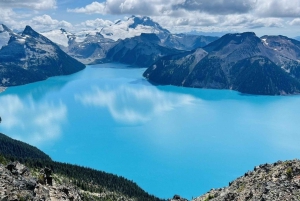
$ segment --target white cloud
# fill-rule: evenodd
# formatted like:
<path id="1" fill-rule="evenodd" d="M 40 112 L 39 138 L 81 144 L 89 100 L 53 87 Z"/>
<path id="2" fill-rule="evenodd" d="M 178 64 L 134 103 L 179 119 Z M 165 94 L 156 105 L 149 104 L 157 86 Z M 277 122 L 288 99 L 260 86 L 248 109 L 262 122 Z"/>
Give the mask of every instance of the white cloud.
<path id="1" fill-rule="evenodd" d="M 0 8 L 0 23 L 4 24 L 9 26 L 10 25 L 14 24 L 15 22 L 13 18 L 17 15 L 16 14 L 11 8 Z"/>
<path id="2" fill-rule="evenodd" d="M 217 15 L 223 14 L 245 13 L 249 12 L 256 6 L 257 0 L 242 0 L 244 1 L 238 0 L 203 0 L 199 1 L 195 0 L 185 0 L 184 2 L 173 6 L 174 9 L 182 9 L 191 11 L 195 11 L 208 13 L 213 14 L 219 14 Z"/>
<path id="3" fill-rule="evenodd" d="M 104 20 L 99 18 L 94 19 L 96 20 L 88 20 L 84 22 L 81 23 L 81 26 L 96 28 L 102 27 L 106 27 L 111 25 L 114 24 L 114 23 L 108 20 Z"/>
<path id="4" fill-rule="evenodd" d="M 61 132 L 61 128 L 62 124 L 66 121 L 67 111 L 66 106 L 62 103 L 50 103 L 48 102 L 36 104 L 30 97 L 22 101 L 18 96 L 12 95 L 0 96 L 0 105 L 4 105 L 6 107 L 0 107 L 0 113 L 2 117 L 1 127 L 3 132 L 13 137 L 31 144 L 35 145 L 56 139 L 60 136 Z"/>
<path id="5" fill-rule="evenodd" d="M 80 8 L 71 9 L 67 9 L 68 12 L 82 13 L 91 14 L 106 14 L 106 3 L 105 3 L 94 2 L 84 7 Z"/>
<path id="6" fill-rule="evenodd" d="M 290 25 L 286 19 L 282 17 L 300 16 L 300 0 L 284 0 L 280 1 L 276 0 L 247 0 L 243 1 L 237 0 L 205 0 L 201 1 L 191 0 L 108 0 L 101 3 L 96 1 L 82 8 L 68 9 L 69 12 L 75 12 L 91 14 L 94 13 L 118 15 L 122 14 L 139 15 L 149 15 L 164 27 L 173 32 L 181 32 L 193 30 L 218 31 L 228 31 L 244 29 L 255 29 L 263 27 L 282 27 Z M 86 26 L 94 24 L 93 22 L 86 22 Z"/>
<path id="7" fill-rule="evenodd" d="M 193 96 L 186 95 L 181 95 L 169 93 L 164 93 L 154 88 L 142 87 L 138 89 L 127 86 L 122 86 L 116 89 L 103 90 L 97 87 L 89 92 L 81 94 L 77 94 L 75 97 L 76 100 L 87 106 L 92 106 L 102 108 L 107 108 L 113 118 L 117 121 L 128 123 L 135 123 L 144 122 L 152 118 L 159 113 L 171 110 L 175 107 L 184 106 L 182 105 L 191 104 L 194 100 Z"/>
<path id="8" fill-rule="evenodd" d="M 52 9 L 56 8 L 56 0 L 0 0 L 0 7 L 3 8 L 26 8 L 38 10 L 48 9 Z"/>
<path id="9" fill-rule="evenodd" d="M 31 19 L 20 14 L 16 13 L 11 9 L 1 9 L 0 16 L 0 24 L 2 23 L 6 25 L 11 29 L 15 29 L 21 31 L 25 28 L 26 25 L 30 25 L 31 27 L 37 31 L 41 31 L 46 30 L 63 28 L 67 29 L 71 29 L 73 27 L 72 24 L 64 20 L 59 21 L 59 20 L 54 19 L 50 16 L 45 14 L 40 16 L 35 16 Z"/>
<path id="10" fill-rule="evenodd" d="M 267 17 L 296 17 L 300 16 L 300 0 L 258 0 L 258 2 L 254 12 L 254 14 L 259 14 L 260 16 Z"/>
<path id="11" fill-rule="evenodd" d="M 71 28 L 72 26 L 72 24 L 66 21 L 62 20 L 63 21 L 57 21 L 59 20 L 52 19 L 52 17 L 48 15 L 43 15 L 41 16 L 37 16 L 33 18 L 33 19 L 28 22 L 32 27 L 40 30 L 43 29 L 49 29 L 66 28 Z"/>
<path id="12" fill-rule="evenodd" d="M 300 18 L 296 18 L 289 22 L 290 25 L 295 26 L 299 26 L 300 24 Z"/>
<path id="13" fill-rule="evenodd" d="M 283 27 L 284 25 L 284 21 L 282 19 L 278 18 L 260 18 L 262 19 L 257 19 L 251 20 L 246 23 L 246 27 L 250 28 L 254 29 L 252 28 L 270 27 Z"/>
<path id="14" fill-rule="evenodd" d="M 92 3 L 87 5 L 84 7 L 72 9 L 67 9 L 68 12 L 82 13 L 91 14 L 112 14 L 117 15 L 121 14 L 140 15 L 159 15 L 166 12 L 171 9 L 172 5 L 178 3 L 182 2 L 182 0 L 105 0 L 107 1 L 101 3 L 97 2 L 96 1 Z"/>

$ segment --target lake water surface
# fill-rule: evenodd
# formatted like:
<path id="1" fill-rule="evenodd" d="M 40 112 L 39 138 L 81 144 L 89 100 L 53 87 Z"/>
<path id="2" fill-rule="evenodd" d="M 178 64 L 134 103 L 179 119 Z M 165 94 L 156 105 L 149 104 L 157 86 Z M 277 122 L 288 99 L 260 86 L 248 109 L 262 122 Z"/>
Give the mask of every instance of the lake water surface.
<path id="1" fill-rule="evenodd" d="M 148 192 L 162 198 L 171 198 L 175 193 L 190 199 L 203 193 L 213 188 L 227 186 L 229 182 L 242 175 L 247 171 L 253 169 L 255 165 L 289 159 L 300 158 L 300 96 L 273 97 L 269 96 L 252 96 L 242 95 L 237 92 L 226 90 L 213 90 L 184 88 L 172 86 L 152 86 L 142 76 L 144 69 L 130 68 L 121 64 L 102 64 L 104 65 L 90 66 L 75 75 L 56 77 L 40 82 L 17 87 L 13 87 L 0 94 L 0 115 L 3 121 L 0 126 L 0 131 L 11 137 L 16 138 L 36 146 L 48 154 L 53 160 L 86 166 L 123 176 L 134 181 Z"/>

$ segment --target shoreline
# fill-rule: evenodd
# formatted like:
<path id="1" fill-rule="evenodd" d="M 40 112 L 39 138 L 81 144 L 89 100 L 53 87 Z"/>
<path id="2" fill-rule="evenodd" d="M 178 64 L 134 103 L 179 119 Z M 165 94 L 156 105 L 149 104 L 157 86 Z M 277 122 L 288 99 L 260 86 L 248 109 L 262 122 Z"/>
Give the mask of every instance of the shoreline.
<path id="1" fill-rule="evenodd" d="M 0 93 L 4 92 L 7 88 L 8 87 L 0 87 Z"/>

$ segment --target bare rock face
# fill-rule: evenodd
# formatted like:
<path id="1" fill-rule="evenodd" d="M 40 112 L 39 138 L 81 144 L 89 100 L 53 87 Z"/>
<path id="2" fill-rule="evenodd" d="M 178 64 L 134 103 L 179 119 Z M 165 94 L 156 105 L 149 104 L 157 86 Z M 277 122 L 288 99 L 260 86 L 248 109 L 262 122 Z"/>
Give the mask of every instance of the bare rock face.
<path id="1" fill-rule="evenodd" d="M 47 168 L 42 169 L 40 173 L 40 177 L 37 179 L 32 176 L 29 169 L 22 164 L 17 162 L 13 162 L 6 166 L 0 165 L 0 201 L 23 201 L 27 200 L 36 201 L 57 201 L 61 200 L 72 201 L 82 201 L 79 191 L 74 186 L 70 185 L 60 185 L 52 183 L 52 173 L 51 169 Z"/>
<path id="2" fill-rule="evenodd" d="M 242 201 L 246 200 L 251 201 L 255 201 L 259 200 L 263 201 L 284 200 L 300 200 L 300 160 L 293 160 L 291 161 L 284 161 L 286 162 L 279 161 L 273 164 L 266 164 L 255 167 L 254 170 L 246 173 L 241 177 L 229 183 L 229 187 L 218 189 L 212 189 L 207 193 L 199 197 L 194 199 L 194 201 Z"/>

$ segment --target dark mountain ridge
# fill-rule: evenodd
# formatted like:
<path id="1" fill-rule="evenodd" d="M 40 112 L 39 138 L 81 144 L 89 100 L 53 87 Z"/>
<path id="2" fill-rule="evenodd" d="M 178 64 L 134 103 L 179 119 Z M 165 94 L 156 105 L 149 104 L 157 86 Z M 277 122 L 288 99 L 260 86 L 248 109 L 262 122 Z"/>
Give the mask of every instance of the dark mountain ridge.
<path id="1" fill-rule="evenodd" d="M 26 26 L 22 34 L 18 35 L 18 34 L 11 36 L 7 45 L 3 46 L 0 50 L 0 81 L 1 79 L 0 86 L 4 87 L 20 85 L 47 79 L 48 77 L 62 75 L 68 75 L 79 71 L 85 68 L 83 64 L 74 59 L 61 50 L 58 46 L 47 38 L 34 31 L 30 26 Z"/>
<path id="2" fill-rule="evenodd" d="M 149 66 L 164 56 L 176 54 L 184 51 L 182 51 L 175 49 L 162 46 L 160 40 L 156 34 L 140 34 L 142 35 L 123 40 L 119 40 L 115 46 L 108 51 L 106 57 L 102 62 L 118 62 L 138 66 L 145 67 Z"/>
<path id="3" fill-rule="evenodd" d="M 191 52 L 175 56 L 165 57 L 156 62 L 144 72 L 144 76 L 150 81 L 160 84 L 170 84 L 179 86 L 203 88 L 222 89 L 229 89 L 236 90 L 243 93 L 265 95 L 275 95 L 300 94 L 300 79 L 299 66 L 300 44 L 298 41 L 281 36 L 265 36 L 261 38 L 257 37 L 254 32 L 244 32 L 246 33 L 228 34 L 200 49 Z"/>

